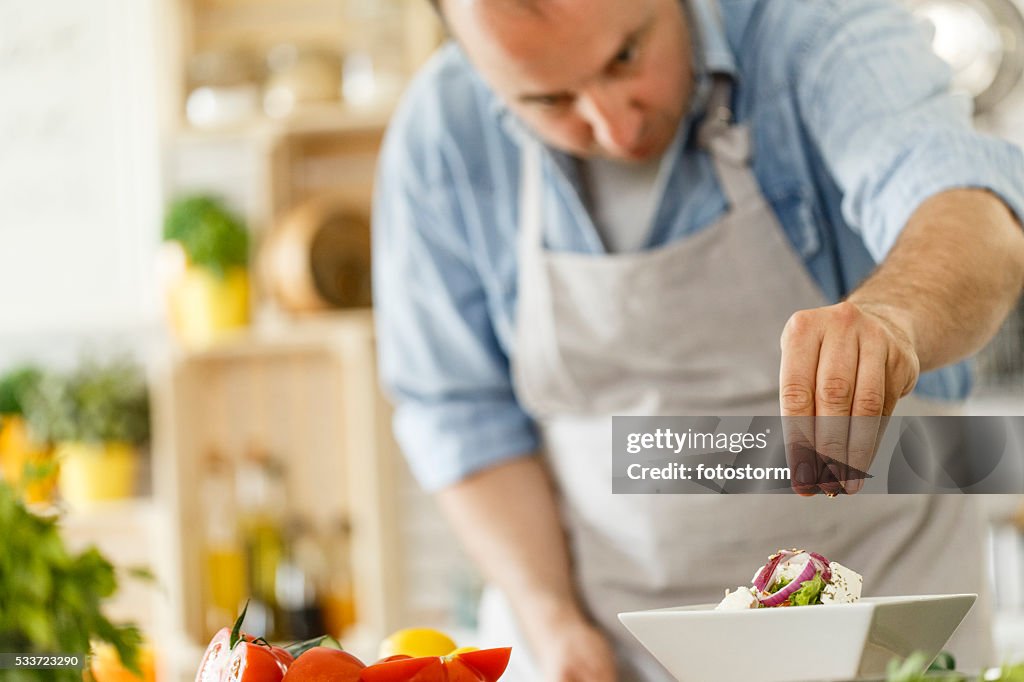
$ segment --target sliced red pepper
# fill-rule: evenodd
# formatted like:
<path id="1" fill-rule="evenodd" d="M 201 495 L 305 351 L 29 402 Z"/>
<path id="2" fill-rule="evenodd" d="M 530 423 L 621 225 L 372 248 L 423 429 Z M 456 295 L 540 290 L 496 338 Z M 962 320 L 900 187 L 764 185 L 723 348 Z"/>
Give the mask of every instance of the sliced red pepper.
<path id="1" fill-rule="evenodd" d="M 388 658 L 361 671 L 360 682 L 497 682 L 506 669 L 510 659 L 511 648 L 495 648 L 457 654 L 451 657 Z"/>
<path id="2" fill-rule="evenodd" d="M 466 663 L 458 657 L 445 661 L 444 664 L 448 682 L 485 682 L 484 676 L 474 668 Z"/>
<path id="3" fill-rule="evenodd" d="M 511 656 L 511 647 L 495 648 L 459 653 L 455 658 L 467 664 L 481 675 L 482 682 L 496 682 L 506 670 Z"/>
<path id="4" fill-rule="evenodd" d="M 391 660 L 375 664 L 364 669 L 360 673 L 360 682 L 447 682 L 446 670 L 439 657 L 420 657 L 397 660 Z"/>

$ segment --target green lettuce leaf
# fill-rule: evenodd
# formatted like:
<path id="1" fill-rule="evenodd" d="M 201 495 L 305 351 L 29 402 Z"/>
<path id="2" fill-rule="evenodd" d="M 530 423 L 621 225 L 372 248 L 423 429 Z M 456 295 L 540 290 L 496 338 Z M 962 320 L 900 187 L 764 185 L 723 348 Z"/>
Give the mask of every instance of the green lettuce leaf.
<path id="1" fill-rule="evenodd" d="M 789 600 L 793 606 L 803 606 L 821 603 L 821 594 L 826 584 L 819 572 L 813 578 L 802 583 L 800 588 L 790 596 Z"/>

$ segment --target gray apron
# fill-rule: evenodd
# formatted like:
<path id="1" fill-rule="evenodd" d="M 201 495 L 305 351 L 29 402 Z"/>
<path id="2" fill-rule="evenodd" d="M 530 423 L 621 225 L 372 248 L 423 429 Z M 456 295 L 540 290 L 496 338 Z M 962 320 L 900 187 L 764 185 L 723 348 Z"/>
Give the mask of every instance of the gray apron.
<path id="1" fill-rule="evenodd" d="M 749 583 L 753 571 L 780 547 L 812 548 L 864 574 L 865 596 L 983 591 L 985 576 L 981 520 L 967 496 L 869 496 L 801 498 L 795 495 L 612 495 L 611 415 L 778 415 L 780 335 L 791 313 L 828 304 L 784 234 L 751 169 L 749 130 L 719 122 L 703 131 L 729 209 L 722 219 L 692 236 L 646 252 L 607 255 L 549 252 L 544 249 L 543 171 L 545 151 L 537 141 L 523 147 L 517 324 L 512 370 L 518 399 L 538 422 L 545 461 L 557 483 L 578 592 L 589 615 L 609 635 L 617 652 L 620 682 L 660 682 L 672 679 L 617 621 L 618 612 L 720 601 L 725 589 Z M 490 589 L 481 604 L 481 631 L 484 642 L 516 646 L 508 682 L 540 681 L 504 596 Z M 964 666 L 976 668 L 992 659 L 987 604 L 983 598 L 949 646 Z"/>

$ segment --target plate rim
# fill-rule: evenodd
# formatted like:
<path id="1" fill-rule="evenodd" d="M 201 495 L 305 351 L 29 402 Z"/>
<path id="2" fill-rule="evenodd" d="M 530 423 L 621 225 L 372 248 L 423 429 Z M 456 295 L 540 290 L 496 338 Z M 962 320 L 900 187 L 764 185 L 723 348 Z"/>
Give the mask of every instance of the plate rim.
<path id="1" fill-rule="evenodd" d="M 715 614 L 711 617 L 734 616 L 738 614 L 750 614 L 791 613 L 793 608 L 797 608 L 799 613 L 834 612 L 837 608 L 845 611 L 871 609 L 880 606 L 911 603 L 923 601 L 952 601 L 970 598 L 972 607 L 979 597 L 979 593 L 951 593 L 947 594 L 902 595 L 865 597 L 853 603 L 839 604 L 824 604 L 814 605 L 813 611 L 807 611 L 805 607 L 792 607 L 751 609 L 715 610 L 717 603 L 675 606 L 652 609 L 621 612 L 617 614 L 619 621 L 625 624 L 627 619 L 633 619 L 639 617 L 648 617 L 662 619 L 667 617 L 686 618 Z M 764 615 L 757 617 L 773 617 Z"/>

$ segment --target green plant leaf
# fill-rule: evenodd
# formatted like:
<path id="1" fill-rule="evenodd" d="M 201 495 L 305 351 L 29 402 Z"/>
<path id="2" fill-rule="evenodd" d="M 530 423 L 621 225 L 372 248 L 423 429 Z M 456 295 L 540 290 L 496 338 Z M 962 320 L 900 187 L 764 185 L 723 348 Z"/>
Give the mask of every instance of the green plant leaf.
<path id="1" fill-rule="evenodd" d="M 150 406 L 144 371 L 128 356 L 115 356 L 103 362 L 93 357 L 86 357 L 72 373 L 47 373 L 41 379 L 37 387 L 26 399 L 25 415 L 34 436 L 39 439 L 55 443 L 73 441 L 92 443 L 125 442 L 138 446 L 145 444 L 150 437 Z"/>
<path id="2" fill-rule="evenodd" d="M 37 386 L 43 375 L 41 369 L 33 365 L 25 365 L 12 370 L 0 377 L 0 415 L 20 415 L 24 413 L 24 404 L 26 399 Z"/>
<path id="3" fill-rule="evenodd" d="M 137 658 L 141 635 L 135 626 L 112 624 L 102 613 L 101 600 L 116 591 L 116 577 L 110 563 L 95 547 L 75 555 L 67 552 L 53 519 L 43 519 L 29 512 L 9 485 L 0 482 L 0 535 L 5 546 L 0 555 L 0 651 L 44 654 L 58 652 L 87 653 L 92 639 L 106 641 L 115 647 L 126 666 L 137 671 Z M 81 680 L 81 671 L 47 671 L 25 678 L 34 681 Z"/>
<path id="4" fill-rule="evenodd" d="M 955 657 L 949 651 L 941 651 L 931 663 L 928 667 L 927 671 L 954 671 L 956 667 Z"/>
<path id="5" fill-rule="evenodd" d="M 222 278 L 230 267 L 246 267 L 248 261 L 249 237 L 242 221 L 234 215 L 220 199 L 205 194 L 180 198 L 171 204 L 165 217 L 163 237 L 168 241 L 175 241 L 181 244 L 191 263 L 207 268 Z"/>
<path id="6" fill-rule="evenodd" d="M 152 570 L 146 566 L 133 566 L 124 568 L 127 575 L 135 579 L 146 582 L 156 583 L 157 579 Z"/>

